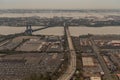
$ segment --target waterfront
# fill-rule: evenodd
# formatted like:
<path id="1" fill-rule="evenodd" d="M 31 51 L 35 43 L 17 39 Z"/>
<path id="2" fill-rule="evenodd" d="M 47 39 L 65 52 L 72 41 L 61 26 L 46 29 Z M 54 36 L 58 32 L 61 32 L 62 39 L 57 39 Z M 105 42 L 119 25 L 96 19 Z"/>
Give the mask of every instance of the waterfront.
<path id="1" fill-rule="evenodd" d="M 77 36 L 86 34 L 90 33 L 91 34 L 96 34 L 101 35 L 114 34 L 119 35 L 120 33 L 120 27 L 118 26 L 119 27 L 115 26 L 103 27 L 96 27 L 98 28 L 92 27 L 87 27 L 82 26 L 78 27 L 70 27 L 70 31 L 73 36 Z M 36 35 L 42 34 L 45 35 L 63 35 L 64 34 L 64 30 L 63 27 L 51 27 L 53 28 L 49 28 L 39 31 L 32 33 Z M 0 29 L 0 34 L 5 35 L 18 33 L 23 32 L 25 31 L 25 27 L 15 27 L 1 26 Z M 41 28 L 43 27 L 41 26 L 39 27 L 33 26 L 32 29 Z"/>

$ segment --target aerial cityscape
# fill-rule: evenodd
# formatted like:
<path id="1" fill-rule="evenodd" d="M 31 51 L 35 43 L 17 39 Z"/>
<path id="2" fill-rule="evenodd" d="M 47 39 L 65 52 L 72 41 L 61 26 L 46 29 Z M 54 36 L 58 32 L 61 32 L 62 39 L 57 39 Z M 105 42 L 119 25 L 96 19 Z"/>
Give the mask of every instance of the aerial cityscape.
<path id="1" fill-rule="evenodd" d="M 37 0 L 28 2 L 31 6 L 24 6 L 28 4 L 22 0 L 17 1 L 13 0 L 10 1 L 6 0 L 5 1 L 1 0 L 0 11 L 0 80 L 120 80 L 120 6 L 116 3 L 120 3 L 120 1 L 116 2 L 110 0 L 110 3 L 105 8 L 105 3 L 103 3 L 103 6 L 97 5 L 99 1 L 97 0 L 91 0 L 90 5 L 86 5 L 87 0 L 75 1 L 70 0 L 69 4 L 65 6 L 68 0 L 62 1 L 64 0 L 58 1 L 53 0 L 51 3 L 49 0 L 41 1 L 40 2 Z M 45 4 L 45 7 L 41 4 L 46 2 L 50 2 Z M 72 5 L 72 3 L 76 3 L 76 6 Z M 97 4 L 92 6 L 92 3 Z M 79 3 L 83 1 L 83 4 Z M 38 6 L 38 2 L 40 5 L 42 6 Z M 59 5 L 63 3 L 63 6 Z M 14 6 L 11 4 L 15 4 Z M 18 5 L 16 4 L 21 3 Z"/>

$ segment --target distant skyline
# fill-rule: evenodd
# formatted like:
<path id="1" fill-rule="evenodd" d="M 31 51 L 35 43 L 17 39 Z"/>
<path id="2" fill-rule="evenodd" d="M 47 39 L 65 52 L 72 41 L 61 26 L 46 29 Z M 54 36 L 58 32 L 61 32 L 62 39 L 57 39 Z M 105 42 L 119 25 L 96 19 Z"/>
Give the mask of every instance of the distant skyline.
<path id="1" fill-rule="evenodd" d="M 120 9 L 120 0 L 0 0 L 0 9 Z"/>

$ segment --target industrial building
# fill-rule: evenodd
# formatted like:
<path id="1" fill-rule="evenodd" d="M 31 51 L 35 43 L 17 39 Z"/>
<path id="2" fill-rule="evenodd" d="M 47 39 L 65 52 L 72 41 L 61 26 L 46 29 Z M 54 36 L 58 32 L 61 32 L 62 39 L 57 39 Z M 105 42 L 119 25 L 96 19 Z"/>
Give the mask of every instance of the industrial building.
<path id="1" fill-rule="evenodd" d="M 95 65 L 93 59 L 90 57 L 82 57 L 83 66 L 94 67 Z"/>
<path id="2" fill-rule="evenodd" d="M 99 63 L 95 57 L 94 57 L 93 53 L 82 53 L 82 57 L 83 69 L 83 75 L 85 79 L 86 80 L 86 79 L 90 79 L 91 80 L 90 78 L 93 76 L 100 77 L 100 79 L 103 74 L 100 74 L 104 72 L 103 71 Z M 91 56 L 91 54 L 92 54 L 92 55 Z"/>
<path id="3" fill-rule="evenodd" d="M 99 77 L 91 77 L 90 80 L 101 80 L 101 78 Z"/>
<path id="4" fill-rule="evenodd" d="M 116 46 L 120 46 L 120 40 L 113 40 L 109 42 L 106 44 Z"/>

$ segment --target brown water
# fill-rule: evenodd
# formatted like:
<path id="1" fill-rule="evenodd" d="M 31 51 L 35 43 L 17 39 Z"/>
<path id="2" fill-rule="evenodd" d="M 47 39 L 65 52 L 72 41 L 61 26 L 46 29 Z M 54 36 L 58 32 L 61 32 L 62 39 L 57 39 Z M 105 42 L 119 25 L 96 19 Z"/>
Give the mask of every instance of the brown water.
<path id="1" fill-rule="evenodd" d="M 115 34 L 119 35 L 120 33 L 120 26 L 115 27 L 117 26 L 109 26 L 107 27 L 96 27 L 98 28 L 92 27 L 71 27 L 70 30 L 71 34 L 75 36 L 77 36 L 87 34 L 89 33 L 92 34 L 104 35 L 111 34 Z"/>
<path id="2" fill-rule="evenodd" d="M 70 27 L 70 29 L 71 35 L 76 36 L 87 34 L 89 33 L 92 34 L 104 35 L 111 34 L 118 34 L 116 35 L 120 34 L 120 27 L 111 26 L 107 27 L 97 27 L 99 28 L 91 27 L 86 27 L 83 26 L 79 27 Z M 64 29 L 61 27 L 53 27 L 55 28 L 51 28 L 40 31 L 35 32 L 34 34 L 40 34 L 53 35 L 63 35 L 64 33 Z"/>
<path id="3" fill-rule="evenodd" d="M 11 34 L 20 33 L 25 31 L 26 29 L 26 27 L 14 27 L 4 26 L 0 26 L 0 34 L 6 35 Z M 36 27 L 36 25 L 33 29 L 39 28 L 41 27 Z"/>
<path id="4" fill-rule="evenodd" d="M 92 27 L 86 27 L 83 26 L 79 27 L 70 27 L 70 29 L 71 35 L 76 36 L 82 35 L 90 33 L 91 34 L 105 35 L 110 34 L 115 34 L 119 35 L 120 33 L 120 27 L 113 26 L 105 27 L 97 27 L 99 28 Z M 49 28 L 39 31 L 33 33 L 33 34 L 37 34 L 50 35 L 63 35 L 64 34 L 64 30 L 63 27 L 52 27 L 54 28 Z M 13 27 L 5 26 L 1 26 L 0 29 L 0 34 L 1 34 L 5 35 L 18 33 L 23 32 L 25 31 L 25 27 Z M 38 27 L 34 26 L 33 29 L 40 28 L 43 26 Z"/>

